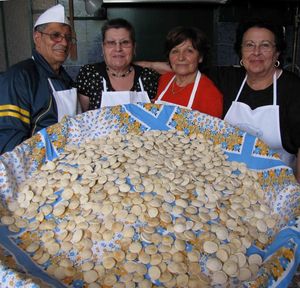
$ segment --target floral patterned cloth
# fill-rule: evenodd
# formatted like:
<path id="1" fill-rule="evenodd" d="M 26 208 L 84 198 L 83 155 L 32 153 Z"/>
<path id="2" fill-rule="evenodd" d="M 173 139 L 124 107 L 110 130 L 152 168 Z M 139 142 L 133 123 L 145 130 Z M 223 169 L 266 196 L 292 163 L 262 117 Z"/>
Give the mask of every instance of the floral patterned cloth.
<path id="1" fill-rule="evenodd" d="M 220 144 L 227 155 L 230 161 L 245 162 L 249 168 L 257 171 L 259 175 L 259 183 L 263 188 L 271 207 L 281 218 L 281 224 L 275 229 L 276 236 L 274 241 L 263 250 L 253 245 L 248 249 L 247 254 L 258 253 L 264 258 L 264 263 L 255 280 L 243 284 L 244 287 L 286 287 L 290 285 L 298 287 L 291 283 L 293 278 L 297 281 L 295 274 L 300 261 L 300 187 L 296 182 L 291 169 L 284 165 L 267 145 L 258 139 L 234 127 L 219 119 L 198 112 L 180 108 L 176 106 L 149 104 L 130 104 L 89 111 L 74 118 L 67 117 L 57 124 L 42 130 L 34 136 L 15 148 L 12 152 L 6 153 L 0 156 L 0 211 L 5 211 L 5 207 L 18 191 L 18 186 L 46 161 L 55 159 L 64 149 L 66 145 L 79 145 L 89 139 L 95 139 L 109 134 L 113 131 L 118 131 L 125 134 L 130 132 L 135 133 L 150 130 L 167 130 L 174 129 L 190 134 L 196 132 L 201 132 L 215 144 Z M 49 285 L 56 287 L 65 287 L 57 280 L 52 278 L 30 260 L 29 256 L 20 249 L 26 233 L 16 235 L 0 224 L 0 271 L 1 287 L 45 287 Z M 82 281 L 67 283 L 72 287 L 84 287 Z"/>

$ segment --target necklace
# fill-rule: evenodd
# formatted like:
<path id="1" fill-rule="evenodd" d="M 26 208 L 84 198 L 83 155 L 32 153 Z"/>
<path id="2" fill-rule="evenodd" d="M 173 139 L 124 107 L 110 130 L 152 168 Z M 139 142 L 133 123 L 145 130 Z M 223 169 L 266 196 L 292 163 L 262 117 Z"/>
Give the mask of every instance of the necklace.
<path id="1" fill-rule="evenodd" d="M 186 87 L 187 86 L 182 87 L 178 86 L 181 88 L 176 91 L 175 88 L 175 79 L 172 83 L 171 90 L 173 95 L 177 94 L 183 91 Z"/>
<path id="2" fill-rule="evenodd" d="M 114 77 L 121 78 L 125 77 L 130 74 L 133 70 L 133 68 L 131 65 L 126 72 L 122 74 L 118 74 L 114 72 L 111 71 L 107 65 L 106 69 L 109 74 L 110 74 Z"/>

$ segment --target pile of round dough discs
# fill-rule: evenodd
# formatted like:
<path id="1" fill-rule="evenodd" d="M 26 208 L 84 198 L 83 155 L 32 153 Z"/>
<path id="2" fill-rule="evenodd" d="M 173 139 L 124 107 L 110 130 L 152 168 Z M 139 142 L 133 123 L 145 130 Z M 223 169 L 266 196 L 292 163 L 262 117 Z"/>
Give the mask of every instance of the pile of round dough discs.
<path id="1" fill-rule="evenodd" d="M 48 162 L 38 169 L 22 186 L 16 200 L 8 203 L 9 213 L 1 217 L 1 222 L 7 225 L 11 231 L 19 232 L 23 228 L 22 248 L 28 252 L 34 261 L 43 267 L 48 273 L 66 284 L 71 284 L 81 279 L 87 287 L 204 287 L 236 285 L 255 278 L 263 259 L 257 254 L 246 256 L 247 249 L 253 244 L 266 245 L 271 241 L 270 235 L 277 222 L 277 218 L 265 202 L 264 193 L 257 181 L 256 173 L 247 169 L 245 163 L 229 162 L 221 148 L 199 134 L 186 135 L 178 131 L 148 131 L 138 135 L 113 133 L 106 137 L 84 143 L 79 147 L 68 147 L 56 160 Z"/>

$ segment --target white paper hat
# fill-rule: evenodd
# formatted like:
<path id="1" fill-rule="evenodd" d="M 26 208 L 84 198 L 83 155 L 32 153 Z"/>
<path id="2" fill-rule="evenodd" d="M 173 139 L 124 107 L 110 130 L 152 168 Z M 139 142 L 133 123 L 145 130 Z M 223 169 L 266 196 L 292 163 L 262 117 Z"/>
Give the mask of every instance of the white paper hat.
<path id="1" fill-rule="evenodd" d="M 34 25 L 34 28 L 40 25 L 48 23 L 61 23 L 65 24 L 70 25 L 70 23 L 65 14 L 65 10 L 63 5 L 59 4 L 48 9 L 38 17 L 38 18 Z"/>

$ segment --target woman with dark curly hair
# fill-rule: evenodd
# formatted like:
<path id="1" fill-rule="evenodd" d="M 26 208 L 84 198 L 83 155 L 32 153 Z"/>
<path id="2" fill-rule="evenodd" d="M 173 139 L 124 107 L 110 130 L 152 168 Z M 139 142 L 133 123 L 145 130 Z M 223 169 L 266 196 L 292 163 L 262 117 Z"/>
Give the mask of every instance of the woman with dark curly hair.
<path id="1" fill-rule="evenodd" d="M 296 178 L 300 183 L 300 119 L 299 115 L 300 111 L 300 79 L 297 75 L 285 70 L 281 68 L 282 62 L 281 57 L 285 48 L 284 33 L 283 27 L 259 20 L 241 23 L 237 29 L 235 49 L 240 57 L 240 67 L 220 67 L 214 70 L 210 75 L 224 96 L 224 119 L 230 123 L 261 139 L 280 155 L 282 160 L 289 166 L 295 169 Z"/>
<path id="2" fill-rule="evenodd" d="M 180 27 L 173 28 L 167 35 L 165 48 L 172 71 L 161 76 L 159 82 L 158 91 L 155 103 L 170 104 L 174 104 L 196 110 L 217 117 L 222 117 L 222 95 L 214 85 L 211 80 L 206 77 L 199 69 L 203 64 L 208 51 L 208 45 L 206 37 L 202 31 L 194 27 Z"/>

